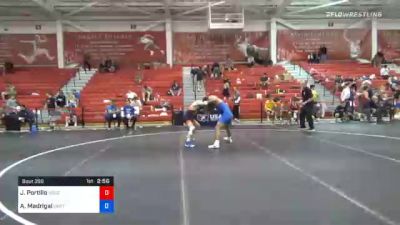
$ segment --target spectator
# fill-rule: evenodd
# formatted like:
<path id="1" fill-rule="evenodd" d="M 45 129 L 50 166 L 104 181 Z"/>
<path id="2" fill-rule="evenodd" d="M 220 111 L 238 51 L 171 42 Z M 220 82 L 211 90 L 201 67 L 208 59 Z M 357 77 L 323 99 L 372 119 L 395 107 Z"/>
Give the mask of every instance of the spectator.
<path id="1" fill-rule="evenodd" d="M 83 61 L 83 68 L 86 74 L 87 70 L 89 70 L 90 72 L 91 68 L 90 59 L 90 55 L 86 54 L 84 54 Z"/>
<path id="2" fill-rule="evenodd" d="M 275 114 L 275 119 L 280 120 L 281 120 L 282 116 L 282 106 L 283 106 L 282 102 L 280 98 L 277 97 L 273 99 L 274 103 L 275 103 L 275 107 L 273 108 L 274 116 Z"/>
<path id="3" fill-rule="evenodd" d="M 300 112 L 300 128 L 302 129 L 306 128 L 305 123 L 306 118 L 307 120 L 309 125 L 309 129 L 310 131 L 314 131 L 314 123 L 312 115 L 313 113 L 312 90 L 307 86 L 307 82 L 304 82 L 301 93 L 302 97 L 302 100 Z"/>
<path id="4" fill-rule="evenodd" d="M 232 59 L 231 59 L 229 55 L 226 56 L 225 65 L 225 69 L 230 71 L 235 69 L 234 67 L 234 63 Z"/>
<path id="5" fill-rule="evenodd" d="M 130 100 L 130 105 L 136 110 L 134 111 L 136 118 L 136 123 L 139 117 L 140 113 L 140 112 L 142 108 L 142 104 L 138 97 L 136 97 Z"/>
<path id="6" fill-rule="evenodd" d="M 21 105 L 19 108 L 18 112 L 17 114 L 20 119 L 21 122 L 23 123 L 27 123 L 29 126 L 29 130 L 32 131 L 32 127 L 35 122 L 35 113 L 34 113 L 24 105 Z"/>
<path id="7" fill-rule="evenodd" d="M 8 109 L 13 111 L 16 110 L 19 105 L 14 95 L 10 95 L 7 100 L 6 102 L 6 106 Z"/>
<path id="8" fill-rule="evenodd" d="M 5 100 L 13 95 L 16 99 L 17 93 L 15 86 L 10 83 L 8 83 L 7 86 L 6 90 L 3 92 L 1 92 L 1 96 L 3 100 Z"/>
<path id="9" fill-rule="evenodd" d="M 223 89 L 222 93 L 224 97 L 224 99 L 225 101 L 229 99 L 230 97 L 230 80 L 228 79 L 224 79 L 223 84 Z"/>
<path id="10" fill-rule="evenodd" d="M 272 98 L 270 94 L 267 94 L 266 98 L 268 99 L 265 101 L 264 108 L 267 118 L 267 121 L 270 121 L 270 117 L 272 117 L 273 122 L 275 119 L 274 109 L 276 108 L 276 105 Z"/>
<path id="11" fill-rule="evenodd" d="M 234 90 L 233 99 L 233 105 L 234 103 L 233 110 L 234 120 L 238 123 L 240 123 L 240 106 L 241 98 L 239 90 L 238 91 L 237 87 L 234 87 L 233 90 Z"/>
<path id="12" fill-rule="evenodd" d="M 118 128 L 120 127 L 121 119 L 121 115 L 120 111 L 116 105 L 115 101 L 113 100 L 111 100 L 110 104 L 106 107 L 105 118 L 105 119 L 108 124 L 108 129 L 111 129 L 111 122 L 113 121 L 117 121 Z"/>
<path id="13" fill-rule="evenodd" d="M 267 89 L 269 84 L 269 79 L 266 73 L 264 73 L 260 78 L 260 84 L 261 88 L 265 89 L 263 88 Z"/>
<path id="14" fill-rule="evenodd" d="M 371 122 L 372 109 L 373 102 L 372 104 L 372 94 L 368 85 L 361 87 L 361 93 L 359 93 L 359 112 L 367 117 L 367 121 L 370 122 Z"/>
<path id="15" fill-rule="evenodd" d="M 196 82 L 197 90 L 199 91 L 203 88 L 204 84 L 204 78 L 205 74 L 204 70 L 203 70 L 199 68 L 198 69 L 196 73 L 196 78 L 197 84 Z"/>
<path id="16" fill-rule="evenodd" d="M 327 53 L 328 51 L 325 45 L 322 45 L 319 50 L 319 54 L 320 62 L 323 63 L 327 60 Z"/>
<path id="17" fill-rule="evenodd" d="M 300 101 L 297 97 L 293 96 L 290 101 L 289 111 L 292 119 L 294 119 L 295 122 L 299 121 L 298 120 L 298 115 L 300 107 L 299 101 Z"/>
<path id="18" fill-rule="evenodd" d="M 137 94 L 136 93 L 132 91 L 128 91 L 126 95 L 126 98 L 130 101 L 131 101 L 136 98 L 137 98 Z"/>
<path id="19" fill-rule="evenodd" d="M 168 93 L 169 95 L 174 96 L 180 96 L 181 94 L 181 90 L 182 90 L 180 86 L 176 80 L 174 80 L 172 85 Z"/>
<path id="20" fill-rule="evenodd" d="M 68 107 L 66 110 L 67 115 L 65 117 L 65 127 L 67 127 L 71 125 L 72 123 L 74 127 L 77 127 L 77 124 L 78 120 L 75 107 Z"/>
<path id="21" fill-rule="evenodd" d="M 217 62 L 213 63 L 213 64 L 211 68 L 211 78 L 219 79 L 220 78 L 222 74 L 221 75 L 221 70 L 220 66 L 218 62 Z"/>
<path id="22" fill-rule="evenodd" d="M 61 89 L 56 97 L 56 103 L 57 107 L 64 108 L 67 103 L 66 98 L 66 97 L 63 92 Z"/>
<path id="23" fill-rule="evenodd" d="M 377 52 L 375 56 L 373 58 L 371 62 L 373 67 L 381 67 L 381 64 L 385 63 L 385 61 L 386 61 L 383 53 L 381 52 Z"/>
<path id="24" fill-rule="evenodd" d="M 380 70 L 380 74 L 382 78 L 382 79 L 386 79 L 386 81 L 389 77 L 389 75 L 390 69 L 386 66 L 388 65 L 384 65 Z"/>
<path id="25" fill-rule="evenodd" d="M 344 103 L 344 113 L 347 117 L 348 116 L 352 113 L 354 104 L 354 98 L 353 93 L 351 87 L 353 83 L 347 82 L 345 82 L 343 86 L 343 90 L 342 90 L 340 99 L 342 103 L 343 105 Z"/>
<path id="26" fill-rule="evenodd" d="M 146 104 L 150 101 L 154 99 L 153 93 L 153 89 L 150 87 L 146 85 L 145 84 L 142 90 L 142 97 L 144 104 Z"/>
<path id="27" fill-rule="evenodd" d="M 52 93 L 47 93 L 46 96 L 47 96 L 46 103 L 46 107 L 48 112 L 49 118 L 49 124 L 51 128 L 54 128 L 55 124 L 55 122 L 53 118 L 56 116 L 56 99 Z"/>
<path id="28" fill-rule="evenodd" d="M 78 92 L 75 88 L 74 90 L 73 88 L 72 93 L 74 96 L 76 100 L 77 104 L 78 105 L 79 105 L 80 97 L 80 92 Z"/>
<path id="29" fill-rule="evenodd" d="M 135 129 L 135 125 L 137 120 L 137 116 L 135 112 L 135 107 L 132 106 L 130 101 L 128 100 L 127 100 L 125 105 L 122 109 L 123 124 L 124 123 L 126 127 L 126 129 L 132 128 Z M 132 123 L 132 126 L 130 126 L 130 123 Z"/>
<path id="30" fill-rule="evenodd" d="M 320 111 L 320 98 L 319 94 L 315 89 L 315 85 L 310 85 L 310 88 L 312 92 L 313 111 L 314 118 L 317 120 L 318 120 L 318 115 Z"/>
<path id="31" fill-rule="evenodd" d="M 335 93 L 342 90 L 341 84 L 342 86 L 343 80 L 343 79 L 341 75 L 337 75 L 335 78 L 335 85 L 334 94 L 337 94 Z"/>
<path id="32" fill-rule="evenodd" d="M 69 93 L 67 99 L 67 107 L 76 108 L 78 105 L 77 100 L 74 94 L 73 93 Z"/>

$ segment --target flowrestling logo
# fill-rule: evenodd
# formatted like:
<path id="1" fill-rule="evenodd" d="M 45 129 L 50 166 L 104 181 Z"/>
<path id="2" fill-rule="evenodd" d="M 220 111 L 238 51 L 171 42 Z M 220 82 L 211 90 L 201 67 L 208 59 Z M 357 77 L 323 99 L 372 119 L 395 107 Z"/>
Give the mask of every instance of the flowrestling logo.
<path id="1" fill-rule="evenodd" d="M 342 11 L 337 11 L 339 12 L 326 12 L 326 17 L 331 18 L 381 18 L 383 17 L 383 13 L 381 11 L 373 12 L 369 12 L 365 11 L 361 12 L 355 11 L 346 12 Z"/>

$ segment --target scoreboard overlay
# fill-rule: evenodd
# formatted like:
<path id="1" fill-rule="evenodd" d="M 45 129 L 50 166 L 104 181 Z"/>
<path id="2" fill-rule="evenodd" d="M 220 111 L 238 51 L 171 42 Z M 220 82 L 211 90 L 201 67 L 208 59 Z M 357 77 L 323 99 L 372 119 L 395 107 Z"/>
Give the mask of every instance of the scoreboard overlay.
<path id="1" fill-rule="evenodd" d="M 101 177 L 69 176 L 61 177 L 49 176 L 27 177 L 18 177 L 18 213 L 100 213 L 105 214 L 110 213 L 114 213 L 114 177 Z"/>

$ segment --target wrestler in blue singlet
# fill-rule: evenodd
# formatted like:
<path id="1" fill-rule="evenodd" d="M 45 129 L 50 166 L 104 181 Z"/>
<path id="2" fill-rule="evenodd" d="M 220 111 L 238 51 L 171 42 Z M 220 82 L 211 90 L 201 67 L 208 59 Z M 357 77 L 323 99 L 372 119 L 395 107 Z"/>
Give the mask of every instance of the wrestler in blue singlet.
<path id="1" fill-rule="evenodd" d="M 217 108 L 220 115 L 219 122 L 225 125 L 227 125 L 231 124 L 233 118 L 233 114 L 227 103 L 223 102 L 222 102 L 217 105 Z"/>

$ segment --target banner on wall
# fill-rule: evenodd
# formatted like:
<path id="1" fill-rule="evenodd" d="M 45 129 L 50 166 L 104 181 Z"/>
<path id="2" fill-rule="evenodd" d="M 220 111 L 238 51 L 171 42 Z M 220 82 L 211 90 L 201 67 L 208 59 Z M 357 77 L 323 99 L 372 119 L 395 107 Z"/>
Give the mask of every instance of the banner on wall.
<path id="1" fill-rule="evenodd" d="M 282 30 L 278 31 L 277 45 L 278 49 L 278 61 L 291 60 L 295 61 L 302 60 L 307 60 L 307 56 L 313 52 L 318 53 L 319 48 L 324 45 L 328 50 L 328 59 L 340 60 L 351 59 L 371 59 L 371 33 L 370 29 L 353 29 L 349 30 Z"/>
<path id="2" fill-rule="evenodd" d="M 251 56 L 255 58 L 268 59 L 269 57 L 269 37 L 268 32 L 233 32 L 229 31 L 223 32 L 217 32 L 212 32 L 180 33 L 174 33 L 174 63 L 179 64 L 191 64 L 217 62 L 224 61 L 228 55 L 233 61 L 245 61 L 248 56 Z"/>
<path id="3" fill-rule="evenodd" d="M 378 41 L 379 51 L 381 51 L 384 55 L 385 59 L 391 61 L 400 61 L 400 31 L 398 30 L 381 30 L 379 31 L 378 32 Z"/>
<path id="4" fill-rule="evenodd" d="M 66 63 L 81 63 L 84 55 L 88 55 L 93 63 L 97 64 L 109 58 L 121 65 L 132 65 L 137 63 L 160 62 L 166 62 L 165 50 L 166 48 L 165 32 L 83 32 L 66 32 L 64 35 L 64 55 Z"/>
<path id="5" fill-rule="evenodd" d="M 0 63 L 4 63 L 5 61 L 9 61 L 16 65 L 57 65 L 57 43 L 55 34 L 0 34 Z"/>

